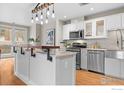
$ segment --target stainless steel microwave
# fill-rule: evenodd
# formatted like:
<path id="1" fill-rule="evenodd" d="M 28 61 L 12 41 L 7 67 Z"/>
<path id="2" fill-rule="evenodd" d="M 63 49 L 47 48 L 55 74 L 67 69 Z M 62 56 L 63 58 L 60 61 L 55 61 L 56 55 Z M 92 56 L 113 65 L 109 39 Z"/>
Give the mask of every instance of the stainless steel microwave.
<path id="1" fill-rule="evenodd" d="M 74 31 L 69 33 L 69 38 L 72 39 L 83 39 L 84 37 L 84 31 L 82 30 L 77 30 L 79 31 Z"/>

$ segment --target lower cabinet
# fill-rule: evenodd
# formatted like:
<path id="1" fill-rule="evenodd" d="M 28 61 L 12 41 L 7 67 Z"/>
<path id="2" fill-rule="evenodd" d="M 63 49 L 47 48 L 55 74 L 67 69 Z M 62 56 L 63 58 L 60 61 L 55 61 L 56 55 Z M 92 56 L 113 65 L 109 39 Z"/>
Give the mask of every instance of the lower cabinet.
<path id="1" fill-rule="evenodd" d="M 76 80 L 76 76 L 75 78 L 76 74 L 76 63 L 73 61 L 76 60 L 75 57 L 71 56 L 65 56 L 63 57 L 57 58 L 56 63 L 56 84 L 59 85 L 74 85 Z"/>
<path id="2" fill-rule="evenodd" d="M 22 77 L 24 81 L 28 81 L 29 77 L 29 52 L 25 52 L 25 54 L 21 54 L 20 51 L 18 51 L 16 57 L 15 70 L 15 75 L 16 73 L 19 77 L 20 76 L 21 79 Z"/>
<path id="3" fill-rule="evenodd" d="M 121 78 L 124 79 L 124 60 L 121 60 Z"/>
<path id="4" fill-rule="evenodd" d="M 116 77 L 120 78 L 121 76 L 121 72 L 120 74 L 121 71 L 120 66 L 121 68 L 121 63 L 119 59 L 107 58 L 105 60 L 105 74 L 108 75 L 115 77 Z"/>
<path id="5" fill-rule="evenodd" d="M 81 49 L 81 69 L 87 69 L 87 49 Z"/>
<path id="6" fill-rule="evenodd" d="M 30 77 L 29 75 L 30 79 L 30 83 L 36 85 L 36 84 L 39 85 L 54 85 L 55 83 L 55 63 L 54 58 L 52 62 L 48 61 L 47 59 L 47 55 L 38 53 L 37 52 L 36 57 L 32 57 L 31 55 L 30 60 Z"/>

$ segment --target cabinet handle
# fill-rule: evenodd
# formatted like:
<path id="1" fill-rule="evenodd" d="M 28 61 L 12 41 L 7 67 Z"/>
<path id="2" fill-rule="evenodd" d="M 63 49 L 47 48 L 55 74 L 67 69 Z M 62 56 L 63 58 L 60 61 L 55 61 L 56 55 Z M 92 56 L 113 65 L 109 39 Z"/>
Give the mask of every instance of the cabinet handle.
<path id="1" fill-rule="evenodd" d="M 17 49 L 16 51 L 15 46 L 13 46 L 13 52 L 16 53 L 17 53 Z"/>
<path id="2" fill-rule="evenodd" d="M 21 48 L 21 54 L 24 55 L 25 53 L 23 50 L 22 46 Z"/>
<path id="3" fill-rule="evenodd" d="M 36 55 L 37 54 L 33 53 L 33 50 L 35 49 L 31 48 L 31 55 L 32 57 L 36 57 Z"/>

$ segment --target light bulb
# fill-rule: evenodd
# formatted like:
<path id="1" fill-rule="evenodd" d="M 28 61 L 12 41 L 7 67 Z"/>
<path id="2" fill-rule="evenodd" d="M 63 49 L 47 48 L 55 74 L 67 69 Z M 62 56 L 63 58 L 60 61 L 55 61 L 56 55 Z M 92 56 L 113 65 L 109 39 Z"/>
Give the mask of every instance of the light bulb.
<path id="1" fill-rule="evenodd" d="M 52 18 L 55 18 L 55 14 L 53 10 L 52 14 Z"/>
<path id="2" fill-rule="evenodd" d="M 47 15 L 50 15 L 49 8 L 47 10 Z"/>
<path id="3" fill-rule="evenodd" d="M 41 19 L 41 25 L 43 25 L 43 21 Z"/>
<path id="4" fill-rule="evenodd" d="M 48 23 L 48 19 L 46 19 L 45 21 L 46 25 Z"/>
<path id="5" fill-rule="evenodd" d="M 34 23 L 33 17 L 32 16 L 31 23 Z"/>
<path id="6" fill-rule="evenodd" d="M 41 11 L 41 15 L 40 18 L 43 19 L 43 13 Z"/>
<path id="7" fill-rule="evenodd" d="M 35 20 L 38 21 L 39 19 L 38 20 L 38 15 L 36 13 L 36 16 Z"/>

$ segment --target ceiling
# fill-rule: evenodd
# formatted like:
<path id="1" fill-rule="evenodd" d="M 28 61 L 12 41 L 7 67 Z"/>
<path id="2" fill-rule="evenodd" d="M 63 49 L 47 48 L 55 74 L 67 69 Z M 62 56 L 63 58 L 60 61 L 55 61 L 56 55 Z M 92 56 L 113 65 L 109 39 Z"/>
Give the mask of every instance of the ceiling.
<path id="1" fill-rule="evenodd" d="M 79 3 L 55 3 L 55 13 L 57 18 L 62 20 L 66 20 L 73 18 L 84 16 L 93 14 L 98 13 L 103 11 L 107 11 L 112 9 L 121 8 L 119 7 L 124 7 L 124 3 L 91 3 L 81 6 L 80 7 Z M 6 3 L 2 3 L 1 2 L 0 7 L 4 8 L 1 6 L 5 6 L 8 7 L 12 9 L 17 9 L 14 11 L 18 10 L 17 11 L 21 10 L 20 11 L 22 10 L 24 11 L 28 10 L 31 11 L 32 8 L 35 7 L 36 3 L 20 3 L 22 4 L 18 3 L 10 3 L 4 4 Z M 93 12 L 92 10 L 91 12 L 90 8 L 94 8 Z M 67 16 L 67 18 L 65 19 L 64 16 Z M 30 13 L 29 15 L 31 15 Z"/>
<path id="2" fill-rule="evenodd" d="M 91 3 L 81 6 L 80 7 L 79 3 L 58 3 L 56 4 L 55 5 L 55 12 L 57 17 L 62 20 L 68 20 L 69 19 L 79 17 L 93 14 L 98 13 L 104 11 L 106 11 L 122 7 L 124 7 L 124 3 Z M 93 12 L 92 10 L 91 12 L 90 8 L 94 8 Z M 67 16 L 67 18 L 65 19 L 64 16 Z"/>

